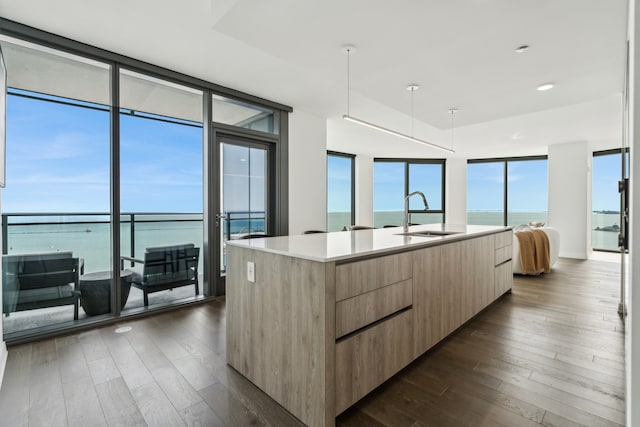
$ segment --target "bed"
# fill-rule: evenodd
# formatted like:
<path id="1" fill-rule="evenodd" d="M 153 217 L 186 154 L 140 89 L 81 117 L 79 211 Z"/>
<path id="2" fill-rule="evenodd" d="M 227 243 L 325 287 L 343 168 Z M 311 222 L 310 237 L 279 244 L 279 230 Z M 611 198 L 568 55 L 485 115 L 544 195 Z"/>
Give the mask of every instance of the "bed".
<path id="1" fill-rule="evenodd" d="M 559 252 L 559 240 L 560 238 L 558 230 L 554 228 L 545 226 L 536 228 L 543 230 L 548 237 L 550 250 L 550 267 L 553 267 L 558 258 Z M 515 274 L 522 274 L 522 269 L 520 259 L 520 247 L 518 237 L 514 234 L 519 230 L 533 229 L 533 227 L 523 226 L 514 228 L 513 245 L 513 256 L 512 260 L 513 272 Z"/>

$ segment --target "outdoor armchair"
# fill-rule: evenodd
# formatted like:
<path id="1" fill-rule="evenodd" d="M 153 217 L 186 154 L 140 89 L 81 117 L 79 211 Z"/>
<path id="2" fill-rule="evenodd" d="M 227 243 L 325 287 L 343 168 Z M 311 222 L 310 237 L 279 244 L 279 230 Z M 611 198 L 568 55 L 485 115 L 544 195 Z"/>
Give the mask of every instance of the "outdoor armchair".
<path id="1" fill-rule="evenodd" d="M 183 286 L 194 285 L 196 297 L 199 293 L 198 275 L 199 249 L 193 243 L 185 244 L 147 248 L 144 255 L 144 259 L 120 256 L 124 267 L 124 261 L 130 261 L 138 265 L 131 267 L 133 274 L 131 280 L 131 285 L 143 291 L 144 299 L 144 305 L 148 307 L 148 294 L 171 289 Z"/>

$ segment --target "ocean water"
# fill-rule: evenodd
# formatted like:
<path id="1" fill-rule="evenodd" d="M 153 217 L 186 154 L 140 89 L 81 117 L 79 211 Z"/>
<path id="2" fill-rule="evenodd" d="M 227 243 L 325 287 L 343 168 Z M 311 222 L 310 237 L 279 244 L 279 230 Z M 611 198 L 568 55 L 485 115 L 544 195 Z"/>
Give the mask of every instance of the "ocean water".
<path id="1" fill-rule="evenodd" d="M 9 254 L 63 251 L 72 251 L 74 255 L 84 259 L 86 273 L 110 269 L 110 225 L 107 221 L 90 223 L 28 224 L 10 224 L 8 228 L 7 243 Z M 123 222 L 121 228 L 121 254 L 142 258 L 146 247 L 185 243 L 192 243 L 202 248 L 203 240 L 203 225 L 201 220 L 177 221 L 168 220 L 160 222 L 136 222 L 134 239 L 135 251 L 131 251 L 131 229 L 129 223 Z M 619 224 L 619 214 L 594 213 L 592 215 L 592 245 L 594 249 L 617 250 L 618 233 L 595 229 Z M 232 235 L 264 231 L 264 219 L 252 219 L 250 220 L 235 220 L 231 223 L 230 230 Z M 502 224 L 502 212 L 468 212 L 468 223 L 475 224 L 498 225 Z M 516 212 L 509 215 L 509 224 L 516 226 L 534 220 L 546 222 L 546 212 Z M 387 225 L 402 225 L 402 211 L 389 212 L 376 212 L 374 216 L 374 227 L 380 227 Z M 350 224 L 350 214 L 346 212 L 333 212 L 328 214 L 328 231 L 339 231 Z M 442 223 L 442 214 L 414 214 L 411 221 L 421 223 Z M 201 253 L 200 270 L 202 271 L 203 258 Z"/>
<path id="2" fill-rule="evenodd" d="M 7 253 L 14 254 L 45 252 L 72 251 L 74 255 L 84 260 L 85 273 L 108 270 L 111 266 L 110 253 L 110 225 L 108 215 L 46 216 L 35 217 L 31 216 L 9 216 L 9 224 L 7 230 Z M 135 232 L 132 237 L 130 217 L 123 214 L 121 225 L 121 254 L 143 259 L 146 247 L 160 246 L 185 243 L 192 243 L 201 248 L 203 247 L 203 231 L 202 214 L 135 214 Z M 264 232 L 265 228 L 264 212 L 250 214 L 244 213 L 231 213 L 223 231 L 226 236 L 229 232 L 232 237 L 243 234 Z M 199 268 L 202 272 L 203 257 L 201 252 Z"/>
<path id="3" fill-rule="evenodd" d="M 67 251 L 72 251 L 74 255 L 84 260 L 84 273 L 109 270 L 111 265 L 110 254 L 110 223 L 87 223 L 85 224 L 47 224 L 25 225 L 9 225 L 7 236 L 8 254 Z M 202 221 L 169 221 L 167 222 L 135 223 L 135 252 L 131 252 L 130 224 L 122 224 L 121 231 L 121 254 L 142 258 L 146 247 L 186 243 L 193 243 L 202 249 L 203 231 Z M 199 270 L 202 271 L 202 251 Z"/>
<path id="4" fill-rule="evenodd" d="M 593 249 L 618 250 L 618 232 L 594 230 L 598 227 L 602 228 L 608 226 L 619 225 L 620 221 L 619 214 L 615 213 L 600 213 L 592 212 L 592 227 L 591 240 Z M 472 211 L 468 213 L 467 220 L 469 224 L 486 225 L 503 225 L 503 212 Z M 510 212 L 508 218 L 508 223 L 512 226 L 527 224 L 531 221 L 539 221 L 547 223 L 547 212 Z M 402 225 L 403 211 L 389 211 L 387 212 L 375 212 L 374 217 L 374 227 L 380 227 L 387 225 Z M 350 224 L 350 212 L 329 212 L 328 217 L 328 231 L 338 231 Z M 442 222 L 442 216 L 438 214 L 415 214 L 411 217 L 413 222 L 424 223 L 437 223 Z"/>

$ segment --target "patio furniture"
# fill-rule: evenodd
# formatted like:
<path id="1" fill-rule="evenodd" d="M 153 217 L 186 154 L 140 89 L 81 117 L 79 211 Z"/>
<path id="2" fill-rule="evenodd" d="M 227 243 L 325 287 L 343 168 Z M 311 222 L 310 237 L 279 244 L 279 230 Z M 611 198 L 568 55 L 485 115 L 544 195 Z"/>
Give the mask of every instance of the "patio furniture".
<path id="1" fill-rule="evenodd" d="M 121 260 L 141 264 L 132 267 L 131 285 L 142 290 L 144 298 L 144 305 L 148 307 L 148 294 L 160 291 L 167 290 L 183 286 L 194 285 L 196 297 L 199 293 L 198 274 L 199 248 L 190 243 L 185 244 L 147 248 L 143 260 L 125 256 L 121 256 Z"/>
<path id="2" fill-rule="evenodd" d="M 80 302 L 86 314 L 91 316 L 109 313 L 110 311 L 112 275 L 110 271 L 100 271 L 81 275 L 79 279 L 79 288 L 81 292 L 81 297 Z M 122 310 L 126 304 L 130 292 L 132 271 L 127 269 L 120 271 L 121 298 L 120 307 Z"/>
<path id="3" fill-rule="evenodd" d="M 49 253 L 14 255 L 6 255 L 2 256 L 3 286 L 3 312 L 7 317 L 12 312 L 66 305 L 74 305 L 74 320 L 78 320 L 78 302 L 80 294 L 79 285 L 79 278 L 82 268 L 82 260 L 72 256 L 72 252 L 56 252 Z"/>

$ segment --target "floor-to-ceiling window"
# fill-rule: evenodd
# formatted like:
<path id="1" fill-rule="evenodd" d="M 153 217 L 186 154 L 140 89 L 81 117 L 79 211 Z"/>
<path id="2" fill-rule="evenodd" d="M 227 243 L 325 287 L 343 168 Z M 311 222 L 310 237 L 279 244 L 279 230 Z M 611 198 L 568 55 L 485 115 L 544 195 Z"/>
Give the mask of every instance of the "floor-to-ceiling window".
<path id="1" fill-rule="evenodd" d="M 619 251 L 618 237 L 621 223 L 620 210 L 620 196 L 618 183 L 622 178 L 622 155 L 621 150 L 608 150 L 606 151 L 594 152 L 592 166 L 592 231 L 591 236 L 592 248 L 596 250 L 613 251 Z M 629 154 L 627 150 L 625 158 L 626 163 L 625 170 L 629 171 L 628 164 Z"/>
<path id="2" fill-rule="evenodd" d="M 547 159 L 525 159 L 523 160 L 508 160 L 507 163 L 508 172 L 507 177 L 507 225 L 516 226 L 533 222 L 547 223 L 548 189 L 548 182 Z"/>
<path id="3" fill-rule="evenodd" d="M 374 159 L 374 227 L 395 226 L 401 226 L 403 222 L 404 202 L 405 196 L 416 191 L 421 191 L 426 197 L 428 204 L 428 209 L 425 208 L 421 198 L 415 197 L 410 199 L 409 210 L 411 218 L 409 222 L 414 224 L 437 223 L 444 222 L 445 209 L 444 204 L 445 197 L 444 186 L 445 160 L 399 159 Z"/>
<path id="4" fill-rule="evenodd" d="M 327 152 L 327 231 L 329 232 L 342 230 L 351 225 L 355 224 L 355 169 L 354 165 L 355 161 L 355 156 L 348 154 L 333 152 Z"/>
<path id="5" fill-rule="evenodd" d="M 503 225 L 505 220 L 505 205 L 504 201 L 505 193 L 505 162 L 485 162 L 473 163 L 469 162 L 467 169 L 467 223 L 472 224 L 495 225 Z"/>
<path id="6" fill-rule="evenodd" d="M 516 226 L 533 222 L 547 223 L 547 210 L 548 178 L 546 157 L 527 157 L 520 158 L 481 160 L 469 160 L 467 171 L 467 220 L 468 224 L 491 225 L 505 225 Z"/>
<path id="7" fill-rule="evenodd" d="M 199 249 L 198 275 L 202 276 L 204 260 L 202 256 L 203 238 L 203 134 L 202 91 L 128 70 L 122 69 L 120 73 L 120 196 L 121 222 L 121 254 L 144 261 L 148 248 L 164 247 L 189 244 Z M 148 297 L 148 305 L 161 305 L 177 300 L 196 297 L 195 284 L 151 293 Z M 132 287 L 124 311 L 143 307 L 142 290 Z M 138 270 L 142 263 L 124 264 Z"/>
<path id="8" fill-rule="evenodd" d="M 8 82 L 6 121 L 6 187 L 2 193 L 3 271 L 3 327 L 5 335 L 10 336 L 48 327 L 73 323 L 81 288 L 75 277 L 110 269 L 111 261 L 110 230 L 110 68 L 108 64 L 13 39 L 1 38 L 0 42 L 6 63 Z M 81 322 L 89 317 L 80 306 L 77 316 Z"/>
<path id="9" fill-rule="evenodd" d="M 7 68 L 9 90 L 7 95 L 7 187 L 2 191 L 3 293 L 2 303 L 5 340 L 10 341 L 71 329 L 88 320 L 99 323 L 121 314 L 126 315 L 145 309 L 192 300 L 196 297 L 222 294 L 225 290 L 212 270 L 219 243 L 218 189 L 224 179 L 215 146 L 222 130 L 233 136 L 246 136 L 269 145 L 269 179 L 262 194 L 251 192 L 252 207 L 263 197 L 262 221 L 273 234 L 287 234 L 288 107 L 48 33 L 0 18 L 0 42 Z M 141 296 L 142 289 L 127 286 L 136 277 L 158 290 Z M 258 188 L 259 161 L 254 161 L 248 175 L 254 189 Z"/>

